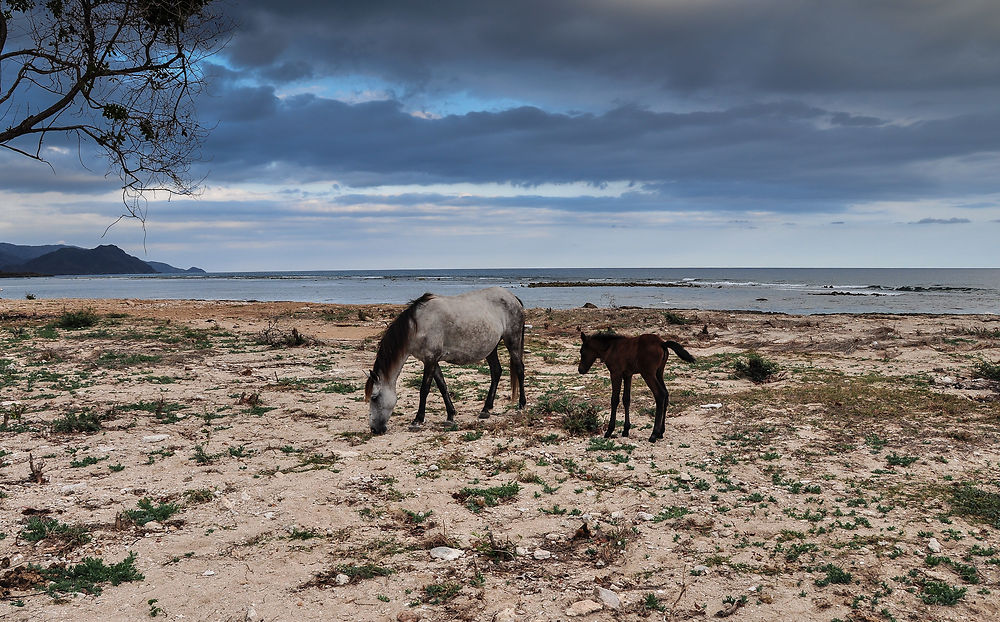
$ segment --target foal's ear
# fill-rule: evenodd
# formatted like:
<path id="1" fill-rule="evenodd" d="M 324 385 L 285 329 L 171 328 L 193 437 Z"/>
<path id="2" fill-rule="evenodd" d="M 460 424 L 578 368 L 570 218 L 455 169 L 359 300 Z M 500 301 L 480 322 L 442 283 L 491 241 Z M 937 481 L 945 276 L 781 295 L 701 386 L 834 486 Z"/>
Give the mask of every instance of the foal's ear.
<path id="1" fill-rule="evenodd" d="M 584 333 L 582 329 L 580 331 L 581 340 L 585 342 L 586 340 L 587 342 L 587 335 Z"/>

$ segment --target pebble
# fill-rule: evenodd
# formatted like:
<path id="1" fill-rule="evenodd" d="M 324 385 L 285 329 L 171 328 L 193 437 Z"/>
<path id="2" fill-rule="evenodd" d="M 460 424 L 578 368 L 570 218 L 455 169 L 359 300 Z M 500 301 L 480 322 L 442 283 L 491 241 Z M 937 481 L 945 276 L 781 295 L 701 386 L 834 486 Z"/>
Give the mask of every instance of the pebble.
<path id="1" fill-rule="evenodd" d="M 599 611 L 603 608 L 602 604 L 589 599 L 585 599 L 572 604 L 572 605 L 565 610 L 565 614 L 570 617 L 575 617 L 584 616 Z"/>
<path id="2" fill-rule="evenodd" d="M 656 517 L 652 514 L 645 512 L 639 512 L 636 514 L 636 518 L 643 521 L 651 521 Z"/>
<path id="3" fill-rule="evenodd" d="M 709 573 L 709 568 L 704 565 L 697 565 L 692 569 L 692 573 L 696 575 L 703 575 Z"/>
<path id="4" fill-rule="evenodd" d="M 403 611 L 398 614 L 396 618 L 397 622 L 416 622 L 420 620 L 420 616 L 416 613 L 411 611 Z"/>
<path id="5" fill-rule="evenodd" d="M 936 553 L 940 553 L 942 550 L 941 544 L 937 540 L 937 539 L 932 537 L 928 540 L 927 547 L 931 552 Z"/>
<path id="6" fill-rule="evenodd" d="M 548 559 L 552 557 L 552 553 L 550 551 L 543 549 L 539 548 L 534 551 L 532 555 L 533 555 L 534 559 L 539 560 L 543 560 Z"/>
<path id="7" fill-rule="evenodd" d="M 347 585 L 350 581 L 350 576 L 341 573 L 336 575 L 335 580 L 337 585 L 342 585 L 340 586 Z"/>
<path id="8" fill-rule="evenodd" d="M 440 546 L 431 549 L 430 552 L 431 557 L 437 559 L 445 561 L 452 561 L 464 556 L 464 551 L 444 546 Z"/>
<path id="9" fill-rule="evenodd" d="M 142 526 L 147 531 L 163 531 L 163 525 L 156 521 L 149 521 Z"/>
<path id="10" fill-rule="evenodd" d="M 211 570 L 207 570 L 202 573 L 202 576 L 213 576 L 217 573 L 216 572 Z"/>
<path id="11" fill-rule="evenodd" d="M 691 477 L 690 473 L 685 472 L 685 473 L 680 474 L 679 479 L 681 481 L 687 482 L 692 480 L 692 475 Z"/>
<path id="12" fill-rule="evenodd" d="M 599 586 L 596 586 L 594 592 L 603 605 L 611 609 L 619 609 L 621 605 L 620 599 L 616 593 L 612 591 Z"/>
<path id="13" fill-rule="evenodd" d="M 155 434 L 153 435 L 142 436 L 142 440 L 145 442 L 155 443 L 156 442 L 161 442 L 170 438 L 170 434 Z"/>

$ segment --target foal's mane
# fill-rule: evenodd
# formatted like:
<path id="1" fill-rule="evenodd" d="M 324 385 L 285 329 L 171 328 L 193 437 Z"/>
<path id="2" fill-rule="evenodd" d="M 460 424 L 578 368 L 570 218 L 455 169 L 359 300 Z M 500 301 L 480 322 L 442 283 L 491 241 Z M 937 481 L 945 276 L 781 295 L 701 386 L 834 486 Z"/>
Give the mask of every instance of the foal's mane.
<path id="1" fill-rule="evenodd" d="M 412 329 L 414 325 L 415 312 L 425 303 L 435 297 L 432 293 L 426 293 L 419 298 L 410 302 L 409 306 L 387 327 L 380 341 L 372 372 L 366 384 L 366 396 L 370 395 L 375 378 L 385 376 L 403 354 Z"/>

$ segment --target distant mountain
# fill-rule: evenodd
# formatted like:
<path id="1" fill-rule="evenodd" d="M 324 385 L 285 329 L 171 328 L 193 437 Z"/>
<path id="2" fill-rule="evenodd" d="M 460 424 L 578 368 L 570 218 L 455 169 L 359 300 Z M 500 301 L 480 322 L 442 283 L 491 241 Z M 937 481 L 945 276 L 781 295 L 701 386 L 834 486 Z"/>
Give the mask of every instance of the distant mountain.
<path id="1" fill-rule="evenodd" d="M 202 269 L 194 267 L 184 270 L 162 262 L 144 261 L 126 253 L 115 245 L 104 245 L 89 249 L 65 245 L 54 245 L 32 246 L 0 243 L 0 275 L 9 276 L 14 274 L 27 275 L 128 274 L 179 273 L 205 273 Z"/>
<path id="2" fill-rule="evenodd" d="M 145 262 L 129 255 L 115 245 L 102 245 L 92 249 L 62 248 L 35 258 L 20 265 L 16 271 L 57 275 L 84 274 L 148 274 L 157 272 Z"/>
<path id="3" fill-rule="evenodd" d="M 178 268 L 166 263 L 153 261 L 146 261 L 145 263 L 152 267 L 155 272 L 172 274 L 177 273 L 193 273 L 202 274 L 207 273 L 203 269 L 196 267 L 191 267 L 187 269 Z"/>

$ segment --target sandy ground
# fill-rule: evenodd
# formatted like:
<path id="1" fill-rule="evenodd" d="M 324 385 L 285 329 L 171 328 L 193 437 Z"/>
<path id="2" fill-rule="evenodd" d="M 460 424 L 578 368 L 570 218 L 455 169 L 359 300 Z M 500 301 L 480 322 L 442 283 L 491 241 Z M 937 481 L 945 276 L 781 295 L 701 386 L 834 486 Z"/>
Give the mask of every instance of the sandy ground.
<path id="1" fill-rule="evenodd" d="M 529 310 L 526 359 L 528 408 L 521 413 L 501 399 L 491 419 L 476 419 L 490 377 L 484 365 L 445 368 L 460 414 L 448 428 L 440 396 L 432 392 L 425 428 L 411 432 L 420 368 L 411 359 L 399 383 L 400 400 L 386 436 L 370 437 L 362 389 L 381 331 L 401 307 L 186 301 L 0 300 L 0 396 L 7 422 L 0 433 L 0 620 L 136 620 L 151 617 L 194 620 L 680 620 L 721 617 L 743 620 L 994 620 L 1000 618 L 1000 406 L 997 383 L 974 376 L 977 363 L 1000 360 L 1000 316 L 798 316 L 677 310 L 690 324 L 674 324 L 664 311 L 630 309 Z M 636 377 L 631 438 L 569 433 L 566 413 L 608 417 L 609 383 L 603 367 L 581 377 L 576 371 L 580 329 L 655 333 L 682 342 L 699 360 L 690 365 L 671 357 L 666 370 L 671 402 L 665 439 L 650 444 L 652 396 Z M 129 562 L 143 578 L 59 589 L 44 572 L 77 568 L 88 557 L 110 566 Z M 733 372 L 751 349 L 781 366 L 768 383 L 755 384 Z M 54 325 L 68 313 L 85 309 L 99 316 L 95 325 L 72 330 Z M 434 559 L 429 551 L 441 545 L 457 549 L 455 560 Z M 504 354 L 501 396 L 510 395 Z M 287 345 L 293 328 L 305 344 Z M 163 512 L 154 521 L 142 508 Z"/>

